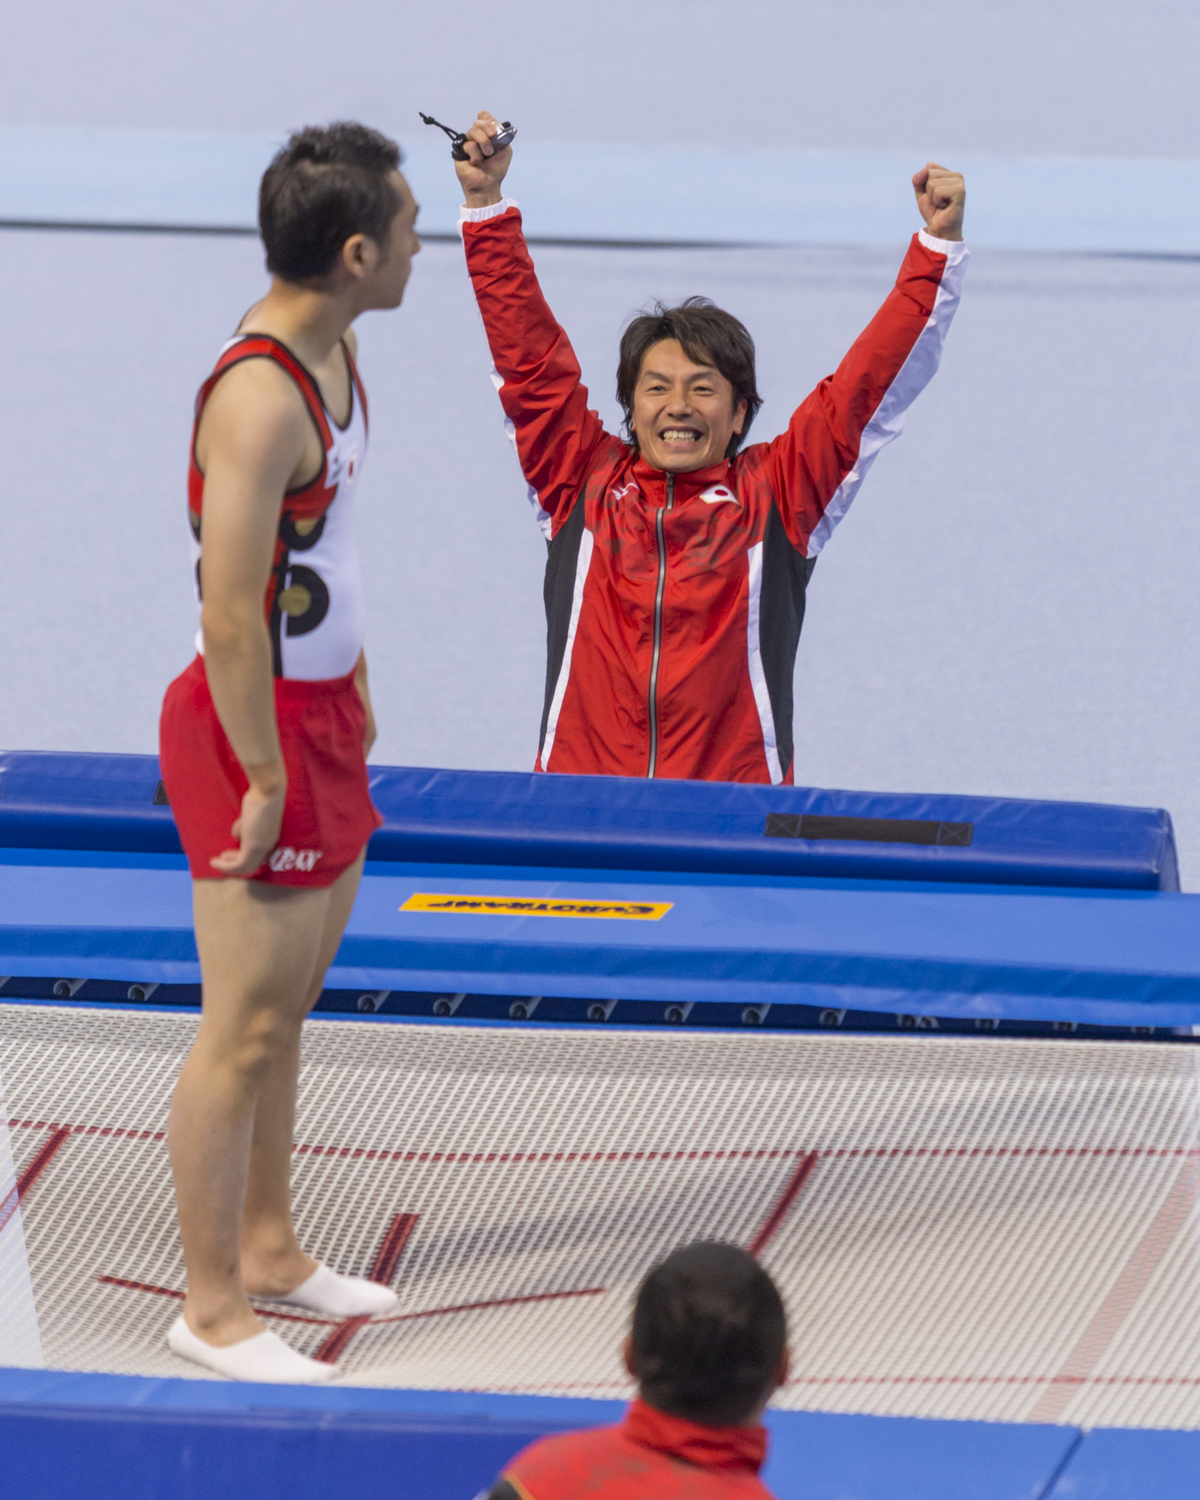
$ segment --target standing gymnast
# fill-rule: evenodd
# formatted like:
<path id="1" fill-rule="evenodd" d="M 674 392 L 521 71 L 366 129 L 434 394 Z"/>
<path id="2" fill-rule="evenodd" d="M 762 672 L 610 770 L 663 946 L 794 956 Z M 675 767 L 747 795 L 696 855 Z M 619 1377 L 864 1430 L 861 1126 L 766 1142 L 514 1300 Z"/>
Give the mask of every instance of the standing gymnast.
<path id="1" fill-rule="evenodd" d="M 419 244 L 414 228 L 417 210 L 394 142 L 356 123 L 297 132 L 274 159 L 261 182 L 260 223 L 272 285 L 223 350 L 198 398 L 189 477 L 189 505 L 201 619 L 197 658 L 167 690 L 161 721 L 161 770 L 193 878 L 195 930 L 203 981 L 202 1021 L 174 1094 L 168 1136 L 188 1282 L 185 1307 L 168 1334 L 173 1352 L 221 1374 L 244 1380 L 316 1384 L 334 1377 L 337 1368 L 304 1357 L 259 1323 L 249 1296 L 340 1317 L 378 1314 L 398 1305 L 394 1292 L 377 1284 L 336 1274 L 307 1255 L 296 1240 L 290 1207 L 290 1170 L 302 1022 L 319 995 L 355 898 L 368 838 L 380 821 L 369 797 L 366 756 L 375 737 L 362 644 L 364 608 L 353 530 L 354 494 L 366 446 L 367 413 L 350 326 L 361 312 L 399 306 Z"/>

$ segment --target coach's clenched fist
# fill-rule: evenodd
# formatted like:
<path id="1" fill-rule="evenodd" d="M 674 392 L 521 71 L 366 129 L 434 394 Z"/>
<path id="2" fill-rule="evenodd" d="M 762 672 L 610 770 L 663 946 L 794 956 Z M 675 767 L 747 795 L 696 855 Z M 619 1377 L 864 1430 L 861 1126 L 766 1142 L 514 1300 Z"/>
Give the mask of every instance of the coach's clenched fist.
<path id="1" fill-rule="evenodd" d="M 469 160 L 455 162 L 456 171 L 463 189 L 466 206 L 473 208 L 497 204 L 501 198 L 501 184 L 512 159 L 511 146 L 495 151 L 491 139 L 501 131 L 501 125 L 488 111 L 481 111 L 466 134 L 463 145 Z"/>
<path id="2" fill-rule="evenodd" d="M 918 208 L 925 222 L 925 229 L 931 236 L 948 241 L 961 241 L 965 196 L 965 183 L 962 175 L 929 161 L 912 179 Z"/>

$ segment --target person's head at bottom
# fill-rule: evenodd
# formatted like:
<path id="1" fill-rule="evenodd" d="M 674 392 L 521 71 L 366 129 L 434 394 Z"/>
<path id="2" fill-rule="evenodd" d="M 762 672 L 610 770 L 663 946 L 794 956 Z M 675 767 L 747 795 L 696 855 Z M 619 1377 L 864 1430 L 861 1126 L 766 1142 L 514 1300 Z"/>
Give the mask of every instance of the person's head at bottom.
<path id="1" fill-rule="evenodd" d="M 759 1421 L 773 1391 L 786 1380 L 788 1365 L 786 1316 L 780 1295 L 767 1272 L 744 1250 L 729 1244 L 704 1240 L 676 1250 L 647 1274 L 637 1294 L 631 1330 L 623 1349 L 626 1367 L 637 1382 L 639 1392 L 622 1425 L 543 1439 L 514 1458 L 490 1494 L 490 1500 L 565 1500 L 583 1491 L 597 1500 L 670 1500 L 674 1497 L 768 1496 L 755 1477 L 765 1457 L 766 1435 Z"/>
<path id="2" fill-rule="evenodd" d="M 781 1297 L 767 1272 L 744 1249 L 725 1243 L 704 1240 L 675 1251 L 647 1274 L 636 1298 L 631 1332 L 624 1346 L 625 1365 L 638 1384 L 640 1400 L 660 1412 L 704 1426 L 721 1427 L 757 1424 L 771 1394 L 787 1377 L 786 1319 Z"/>

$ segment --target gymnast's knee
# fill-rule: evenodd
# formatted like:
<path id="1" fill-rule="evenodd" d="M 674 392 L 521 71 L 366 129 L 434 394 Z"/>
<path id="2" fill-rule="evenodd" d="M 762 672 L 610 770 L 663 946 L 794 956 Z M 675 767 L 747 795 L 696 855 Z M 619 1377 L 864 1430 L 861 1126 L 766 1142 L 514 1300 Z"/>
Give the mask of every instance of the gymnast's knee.
<path id="1" fill-rule="evenodd" d="M 262 1009 L 248 1016 L 225 1051 L 225 1063 L 248 1083 L 253 1085 L 261 1081 L 271 1069 L 295 1044 L 301 1024 L 297 1017 L 271 1009 Z"/>

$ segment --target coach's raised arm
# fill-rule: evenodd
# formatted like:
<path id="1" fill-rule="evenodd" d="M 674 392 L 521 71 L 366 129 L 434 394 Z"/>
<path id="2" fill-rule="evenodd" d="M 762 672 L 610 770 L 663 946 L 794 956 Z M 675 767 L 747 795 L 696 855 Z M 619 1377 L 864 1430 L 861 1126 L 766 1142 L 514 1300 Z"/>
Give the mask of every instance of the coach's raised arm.
<path id="1" fill-rule="evenodd" d="M 931 162 L 912 178 L 924 229 L 913 236 L 894 288 L 841 363 L 799 406 L 784 433 L 767 443 L 742 448 L 759 406 L 753 339 L 738 320 L 701 296 L 634 318 L 621 339 L 616 394 L 625 414 L 625 437 L 609 434 L 591 409 L 571 345 L 542 297 L 514 201 L 501 195 L 513 149 L 493 150 L 499 123 L 483 111 L 466 137 L 467 160 L 455 163 L 465 196 L 461 225 L 469 269 L 522 467 L 549 550 L 545 593 L 548 628 L 547 680 L 537 766 L 548 771 L 778 783 L 793 781 L 793 671 L 814 559 L 848 508 L 878 451 L 901 432 L 906 409 L 935 372 L 960 290 L 967 252 L 961 241 L 965 192 L 962 176 Z"/>

